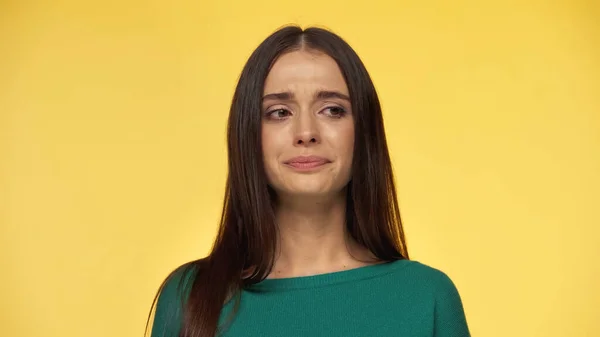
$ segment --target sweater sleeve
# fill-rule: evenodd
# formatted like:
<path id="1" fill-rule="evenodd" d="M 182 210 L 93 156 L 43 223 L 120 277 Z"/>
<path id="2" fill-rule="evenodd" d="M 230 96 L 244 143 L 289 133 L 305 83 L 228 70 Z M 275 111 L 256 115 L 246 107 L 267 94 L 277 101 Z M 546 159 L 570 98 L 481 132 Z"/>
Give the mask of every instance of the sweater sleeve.
<path id="1" fill-rule="evenodd" d="M 442 274 L 437 289 L 435 300 L 434 337 L 471 337 L 466 318 L 462 301 L 459 293 L 454 283 L 446 274 Z"/>
<path id="2" fill-rule="evenodd" d="M 188 293 L 187 289 L 191 286 L 190 282 L 189 271 L 183 266 L 172 273 L 166 280 L 161 290 L 156 304 L 156 308 L 150 337 L 179 337 L 183 321 L 183 317 L 184 299 Z"/>

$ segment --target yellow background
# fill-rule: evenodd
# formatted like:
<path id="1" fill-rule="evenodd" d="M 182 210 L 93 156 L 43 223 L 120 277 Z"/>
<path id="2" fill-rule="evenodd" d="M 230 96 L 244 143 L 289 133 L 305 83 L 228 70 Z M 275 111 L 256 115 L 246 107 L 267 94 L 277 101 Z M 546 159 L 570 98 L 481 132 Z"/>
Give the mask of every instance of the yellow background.
<path id="1" fill-rule="evenodd" d="M 380 93 L 412 258 L 448 272 L 460 290 L 473 336 L 516 336 L 600 336 L 600 214 L 600 14 L 598 2 L 585 0 L 557 2 L 527 1 L 221 1 L 4 1 L 0 2 L 0 335 L 60 337 L 142 336 L 147 313 L 160 281 L 177 265 L 206 254 L 214 236 L 220 210 L 226 172 L 225 127 L 229 103 L 238 74 L 250 52 L 273 30 L 286 23 L 314 24 L 327 26 L 345 37 L 364 60 Z"/>

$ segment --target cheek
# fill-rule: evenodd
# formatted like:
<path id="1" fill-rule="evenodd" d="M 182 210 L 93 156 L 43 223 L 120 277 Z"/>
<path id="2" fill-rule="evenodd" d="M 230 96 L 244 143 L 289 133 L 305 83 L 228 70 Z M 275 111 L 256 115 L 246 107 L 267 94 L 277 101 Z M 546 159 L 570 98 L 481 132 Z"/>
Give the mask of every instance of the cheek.
<path id="1" fill-rule="evenodd" d="M 280 150 L 280 145 L 281 139 L 278 135 L 268 128 L 263 128 L 261 135 L 261 140 L 263 156 L 263 161 L 267 176 L 270 180 L 272 177 L 274 172 L 277 168 L 277 161 L 279 156 Z"/>
<path id="2" fill-rule="evenodd" d="M 355 136 L 353 124 L 343 130 L 339 138 L 341 149 L 345 156 L 345 161 L 351 164 L 353 157 Z"/>
<path id="3" fill-rule="evenodd" d="M 282 136 L 281 132 L 277 132 L 279 131 L 274 128 L 268 127 L 263 127 L 261 134 L 261 138 L 263 153 L 271 155 L 278 150 L 277 149 L 281 147 L 281 140 Z"/>

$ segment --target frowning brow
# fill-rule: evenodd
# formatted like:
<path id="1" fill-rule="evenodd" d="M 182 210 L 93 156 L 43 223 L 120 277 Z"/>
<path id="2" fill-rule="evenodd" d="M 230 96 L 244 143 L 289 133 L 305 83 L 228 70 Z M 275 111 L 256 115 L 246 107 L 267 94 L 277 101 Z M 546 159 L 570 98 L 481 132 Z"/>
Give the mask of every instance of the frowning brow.
<path id="1" fill-rule="evenodd" d="M 346 95 L 337 91 L 319 91 L 315 94 L 315 98 L 320 100 L 327 99 L 341 99 L 350 102 L 350 98 Z M 282 92 L 278 93 L 273 93 L 267 94 L 263 96 L 263 100 L 272 100 L 289 101 L 293 100 L 295 96 L 292 92 Z"/>
<path id="2" fill-rule="evenodd" d="M 317 99 L 330 99 L 335 98 L 345 100 L 349 102 L 350 102 L 350 98 L 346 95 L 336 91 L 320 91 L 316 94 Z"/>

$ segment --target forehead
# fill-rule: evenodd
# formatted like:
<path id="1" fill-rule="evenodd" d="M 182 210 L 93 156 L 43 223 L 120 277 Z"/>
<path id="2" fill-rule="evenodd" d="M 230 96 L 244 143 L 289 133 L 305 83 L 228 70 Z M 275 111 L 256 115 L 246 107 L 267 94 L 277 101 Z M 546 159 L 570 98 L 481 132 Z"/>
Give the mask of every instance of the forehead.
<path id="1" fill-rule="evenodd" d="M 286 91 L 292 91 L 309 90 L 313 91 L 320 90 L 328 90 L 337 91 L 342 93 L 348 95 L 348 89 L 342 74 L 335 60 L 326 54 L 320 52 L 300 50 L 284 54 L 275 62 L 265 81 L 264 94 Z"/>

